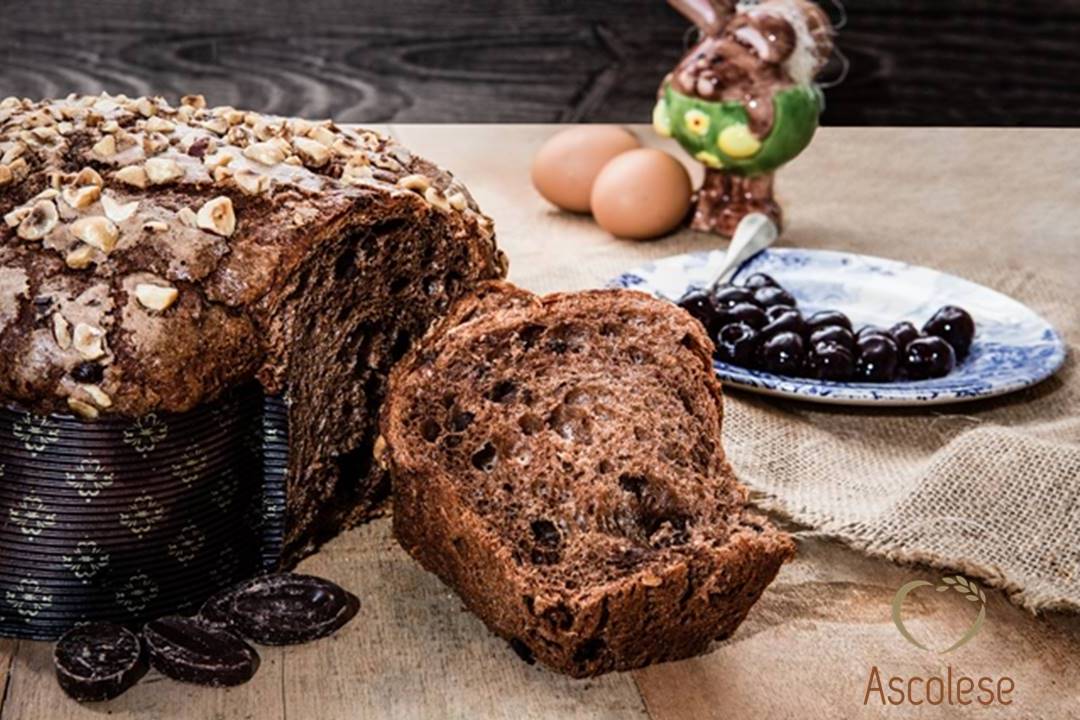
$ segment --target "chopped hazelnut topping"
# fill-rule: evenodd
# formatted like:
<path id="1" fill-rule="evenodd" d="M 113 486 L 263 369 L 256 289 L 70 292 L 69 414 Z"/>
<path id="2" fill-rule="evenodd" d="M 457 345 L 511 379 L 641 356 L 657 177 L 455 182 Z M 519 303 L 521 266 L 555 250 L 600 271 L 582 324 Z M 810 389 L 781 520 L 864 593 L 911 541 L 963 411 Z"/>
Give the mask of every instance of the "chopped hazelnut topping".
<path id="1" fill-rule="evenodd" d="M 168 225 L 164 221 L 156 220 L 152 220 L 144 223 L 142 227 L 144 231 L 153 232 L 163 232 L 168 229 Z"/>
<path id="2" fill-rule="evenodd" d="M 77 323 L 72 334 L 72 345 L 86 360 L 95 360 L 105 355 L 104 342 L 104 332 L 100 329 L 85 323 Z"/>
<path id="3" fill-rule="evenodd" d="M 451 208 L 450 204 L 441 191 L 434 187 L 429 187 L 424 193 L 425 200 L 433 206 L 444 212 L 449 212 Z"/>
<path id="4" fill-rule="evenodd" d="M 29 165 L 24 157 L 19 157 L 8 164 L 8 168 L 12 175 L 14 182 L 19 182 L 25 178 L 29 173 Z"/>
<path id="5" fill-rule="evenodd" d="M 203 157 L 203 164 L 210 168 L 215 168 L 225 166 L 232 162 L 234 159 L 234 155 L 225 151 L 220 151 Z"/>
<path id="6" fill-rule="evenodd" d="M 341 181 L 350 184 L 361 184 L 369 180 L 373 177 L 373 172 L 370 166 L 362 164 L 350 164 L 346 165 L 342 172 Z"/>
<path id="7" fill-rule="evenodd" d="M 67 403 L 70 409 L 78 415 L 85 419 L 92 420 L 97 419 L 99 415 L 99 410 L 92 405 L 76 398 L 68 396 Z"/>
<path id="8" fill-rule="evenodd" d="M 227 133 L 230 127 L 228 122 L 222 117 L 217 117 L 202 122 L 196 123 L 197 126 L 205 129 L 219 136 L 224 135 Z"/>
<path id="9" fill-rule="evenodd" d="M 14 176 L 10 169 L 7 165 L 0 165 L 0 188 L 13 182 Z"/>
<path id="10" fill-rule="evenodd" d="M 164 311 L 174 304 L 178 297 L 178 290 L 173 287 L 167 287 L 146 283 L 140 283 L 135 286 L 135 294 L 139 303 L 148 309 L 156 311 Z"/>
<path id="11" fill-rule="evenodd" d="M 143 137 L 142 146 L 145 154 L 149 156 L 158 154 L 166 150 L 170 145 L 168 138 L 164 135 L 160 133 L 150 133 Z"/>
<path id="12" fill-rule="evenodd" d="M 462 211 L 468 207 L 468 202 L 466 196 L 460 192 L 453 192 L 447 196 L 447 200 L 452 208 L 458 211 Z"/>
<path id="13" fill-rule="evenodd" d="M 19 237 L 25 240 L 40 240 L 52 230 L 58 223 L 59 215 L 56 207 L 51 200 L 40 200 L 34 204 L 27 215 L 21 221 L 18 226 L 17 233 Z"/>
<path id="14" fill-rule="evenodd" d="M 149 132 L 154 132 L 166 134 L 169 134 L 175 131 L 175 124 L 172 122 L 159 117 L 152 117 L 145 122 L 145 129 Z"/>
<path id="15" fill-rule="evenodd" d="M 184 171 L 176 161 L 168 158 L 150 158 L 145 163 L 145 169 L 146 175 L 150 183 L 154 185 L 158 185 L 169 184 L 183 177 Z"/>
<path id="16" fill-rule="evenodd" d="M 260 142 L 251 144 L 243 150 L 244 156 L 256 162 L 266 165 L 274 165 L 283 161 L 286 156 L 286 152 L 276 143 L 272 141 Z"/>
<path id="17" fill-rule="evenodd" d="M 150 98 L 142 97 L 137 100 L 134 105 L 134 109 L 143 116 L 149 118 L 157 114 L 157 106 Z"/>
<path id="18" fill-rule="evenodd" d="M 225 111 L 222 116 L 230 126 L 238 125 L 243 123 L 245 112 L 233 109 L 230 109 Z"/>
<path id="19" fill-rule="evenodd" d="M 332 146 L 337 138 L 335 133 L 325 126 L 315 126 L 308 132 L 308 136 L 312 139 L 328 147 Z"/>
<path id="20" fill-rule="evenodd" d="M 3 156 L 0 156 L 0 163 L 5 164 L 10 164 L 23 155 L 27 151 L 27 146 L 23 143 L 17 142 L 4 152 Z"/>
<path id="21" fill-rule="evenodd" d="M 186 95 L 180 98 L 181 105 L 195 109 L 202 109 L 206 108 L 207 104 L 204 96 L 200 94 L 198 95 Z"/>
<path id="22" fill-rule="evenodd" d="M 106 253 L 111 252 L 115 247 L 119 238 L 119 230 L 113 222 L 104 216 L 89 216 L 75 221 L 71 226 L 72 233 L 81 241 Z"/>
<path id="23" fill-rule="evenodd" d="M 27 206 L 19 206 L 4 215 L 4 221 L 7 226 L 13 228 L 18 226 L 24 218 L 28 216 L 31 211 L 31 208 Z"/>
<path id="24" fill-rule="evenodd" d="M 205 203 L 198 212 L 197 217 L 198 227 L 218 235 L 225 237 L 231 236 L 235 230 L 236 224 L 236 218 L 231 200 L 224 196 L 219 196 Z"/>
<path id="25" fill-rule="evenodd" d="M 145 189 L 149 183 L 148 175 L 142 166 L 127 166 L 118 170 L 114 173 L 113 177 L 121 182 L 141 189 Z"/>
<path id="26" fill-rule="evenodd" d="M 54 339 L 61 350 L 67 350 L 71 345 L 72 340 L 70 323 L 58 312 L 52 315 L 52 326 Z"/>
<path id="27" fill-rule="evenodd" d="M 117 147 L 116 138 L 112 135 L 106 135 L 93 145 L 92 149 L 94 153 L 102 157 L 111 157 L 115 155 L 117 151 Z"/>
<path id="28" fill-rule="evenodd" d="M 99 187 L 103 187 L 104 183 L 103 179 L 97 171 L 90 167 L 84 167 L 76 176 L 73 183 L 77 186 L 95 185 Z"/>
<path id="29" fill-rule="evenodd" d="M 241 171 L 234 174 L 232 179 L 235 185 L 244 193 L 250 195 L 256 195 L 264 192 L 268 190 L 272 181 L 269 176 L 249 171 Z"/>
<path id="30" fill-rule="evenodd" d="M 101 408 L 108 408 L 112 406 L 112 400 L 110 396 L 101 389 L 98 385 L 90 384 L 86 384 L 79 387 L 90 397 L 94 404 Z"/>
<path id="31" fill-rule="evenodd" d="M 101 193 L 101 186 L 93 185 L 86 185 L 79 187 L 68 187 L 63 190 L 62 195 L 65 202 L 71 207 L 75 209 L 83 209 L 90 206 L 97 200 Z"/>
<path id="32" fill-rule="evenodd" d="M 397 182 L 398 186 L 421 193 L 423 193 L 431 187 L 431 181 L 427 176 L 420 174 L 411 174 L 400 178 Z"/>
<path id="33" fill-rule="evenodd" d="M 79 270 L 87 268 L 93 261 L 95 249 L 89 245 L 81 244 L 65 256 L 65 263 L 70 268 Z"/>
<path id="34" fill-rule="evenodd" d="M 183 224 L 189 227 L 195 228 L 198 226 L 196 213 L 189 207 L 184 207 L 177 211 L 177 219 Z"/>
<path id="35" fill-rule="evenodd" d="M 121 223 L 132 217 L 138 208 L 139 202 L 138 200 L 122 204 L 118 202 L 112 197 L 108 195 L 101 195 L 101 201 L 106 217 L 115 223 Z"/>

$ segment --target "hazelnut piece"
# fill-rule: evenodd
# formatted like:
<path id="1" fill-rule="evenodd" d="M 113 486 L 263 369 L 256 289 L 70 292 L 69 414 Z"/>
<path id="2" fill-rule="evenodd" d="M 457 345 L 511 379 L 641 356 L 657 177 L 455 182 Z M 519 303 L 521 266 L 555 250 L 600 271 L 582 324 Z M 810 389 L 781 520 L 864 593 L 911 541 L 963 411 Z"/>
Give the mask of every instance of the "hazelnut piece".
<path id="1" fill-rule="evenodd" d="M 72 233 L 81 241 L 106 253 L 111 252 L 115 247 L 119 238 L 119 230 L 113 222 L 104 216 L 90 216 L 75 221 L 71 226 Z"/>
<path id="2" fill-rule="evenodd" d="M 149 310 L 164 311 L 174 304 L 178 297 L 178 290 L 173 287 L 168 287 L 147 283 L 138 283 L 135 288 L 135 296 L 139 303 Z"/>
<path id="3" fill-rule="evenodd" d="M 40 240 L 55 227 L 59 219 L 59 215 L 55 205 L 51 200 L 40 200 L 33 205 L 29 212 L 21 220 L 18 226 L 17 233 L 19 237 L 25 240 Z"/>
<path id="4" fill-rule="evenodd" d="M 236 229 L 236 218 L 231 200 L 225 196 L 219 196 L 205 203 L 199 210 L 197 216 L 197 225 L 202 229 L 224 237 L 230 237 Z"/>
<path id="5" fill-rule="evenodd" d="M 184 171 L 176 161 L 166 158 L 155 157 L 148 159 L 145 163 L 145 172 L 150 184 L 157 185 L 169 184 L 183 177 Z"/>

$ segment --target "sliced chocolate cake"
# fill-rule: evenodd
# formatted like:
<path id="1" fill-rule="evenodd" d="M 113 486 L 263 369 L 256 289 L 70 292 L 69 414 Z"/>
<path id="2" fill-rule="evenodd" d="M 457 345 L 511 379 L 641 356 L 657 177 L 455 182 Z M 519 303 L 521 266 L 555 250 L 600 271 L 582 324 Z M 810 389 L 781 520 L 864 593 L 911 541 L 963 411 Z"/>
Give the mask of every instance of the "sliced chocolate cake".
<path id="1" fill-rule="evenodd" d="M 574 676 L 587 676 L 701 654 L 714 639 L 730 636 L 794 549 L 791 540 L 746 509 L 746 492 L 732 474 L 721 445 L 722 396 L 711 366 L 711 344 L 697 321 L 673 305 L 636 292 L 611 290 L 536 296 L 503 283 L 488 283 L 474 296 L 462 300 L 394 370 L 381 422 L 383 437 L 377 453 L 393 474 L 393 529 L 401 545 L 426 568 L 442 578 L 486 624 L 524 656 Z"/>

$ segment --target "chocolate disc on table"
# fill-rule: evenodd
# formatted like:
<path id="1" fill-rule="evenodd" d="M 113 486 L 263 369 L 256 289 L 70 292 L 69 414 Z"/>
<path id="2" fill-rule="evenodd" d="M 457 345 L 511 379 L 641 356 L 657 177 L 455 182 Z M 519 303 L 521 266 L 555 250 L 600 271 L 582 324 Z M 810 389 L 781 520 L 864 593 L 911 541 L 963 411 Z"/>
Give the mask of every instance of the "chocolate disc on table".
<path id="1" fill-rule="evenodd" d="M 62 689 L 71 697 L 80 702 L 103 701 L 117 697 L 136 684 L 147 671 L 147 666 L 139 638 L 132 632 L 118 625 L 97 622 L 77 626 L 63 635 L 54 649 L 53 658 L 58 681 Z"/>
<path id="2" fill-rule="evenodd" d="M 234 634 L 211 625 L 197 618 L 174 616 L 151 621 L 144 626 L 143 633 L 151 666 L 166 676 L 179 681 L 209 686 L 220 687 L 239 685 L 251 679 L 259 667 L 260 659 L 256 650 Z"/>
<path id="3" fill-rule="evenodd" d="M 206 600 L 199 611 L 198 617 L 209 625 L 219 628 L 229 630 L 234 630 L 233 616 L 231 608 L 235 590 L 231 588 L 217 593 Z"/>
<path id="4" fill-rule="evenodd" d="M 217 609 L 225 608 L 231 617 L 232 626 L 247 638 L 264 645 L 287 645 L 303 643 L 326 637 L 345 625 L 355 616 L 359 608 L 359 599 L 333 582 L 303 574 L 282 573 L 259 576 L 242 584 L 232 591 L 231 601 L 228 605 L 218 603 Z"/>

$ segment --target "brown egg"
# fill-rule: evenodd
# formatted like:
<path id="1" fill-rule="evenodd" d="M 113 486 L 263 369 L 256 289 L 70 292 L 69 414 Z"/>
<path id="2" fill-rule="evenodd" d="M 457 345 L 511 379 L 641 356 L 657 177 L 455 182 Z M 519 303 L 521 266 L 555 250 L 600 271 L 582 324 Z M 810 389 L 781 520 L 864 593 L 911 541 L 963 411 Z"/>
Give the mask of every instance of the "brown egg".
<path id="1" fill-rule="evenodd" d="M 668 153 L 656 149 L 642 148 L 623 153 L 604 166 L 593 185 L 591 204 L 593 215 L 599 225 L 617 237 L 636 239 L 650 239 L 666 234 L 681 224 L 689 209 L 692 189 L 690 177 L 682 164 Z"/>
<path id="2" fill-rule="evenodd" d="M 640 143 L 634 135 L 621 127 L 609 125 L 584 125 L 559 132 L 544 143 L 535 156 L 532 168 L 532 182 L 540 194 L 551 203 L 562 209 L 574 212 L 588 212 L 590 208 L 590 197 L 593 184 L 600 170 L 614 157 L 628 150 L 640 147 Z"/>

